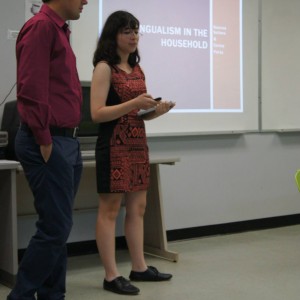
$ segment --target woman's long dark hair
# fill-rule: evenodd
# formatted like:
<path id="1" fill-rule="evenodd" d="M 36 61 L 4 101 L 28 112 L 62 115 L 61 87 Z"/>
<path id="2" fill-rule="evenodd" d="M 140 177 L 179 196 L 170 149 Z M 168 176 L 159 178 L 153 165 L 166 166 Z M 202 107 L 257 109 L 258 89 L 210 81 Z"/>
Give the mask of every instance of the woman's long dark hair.
<path id="1" fill-rule="evenodd" d="M 105 23 L 101 34 L 97 44 L 97 47 L 94 53 L 93 62 L 94 68 L 99 61 L 106 61 L 109 65 L 113 67 L 115 65 L 120 63 L 121 59 L 117 52 L 117 34 L 123 29 L 127 27 L 134 30 L 139 28 L 139 21 L 131 13 L 124 11 L 116 11 L 110 15 L 107 19 Z M 137 48 L 136 51 L 130 54 L 128 60 L 129 66 L 133 67 L 140 62 L 140 57 Z"/>

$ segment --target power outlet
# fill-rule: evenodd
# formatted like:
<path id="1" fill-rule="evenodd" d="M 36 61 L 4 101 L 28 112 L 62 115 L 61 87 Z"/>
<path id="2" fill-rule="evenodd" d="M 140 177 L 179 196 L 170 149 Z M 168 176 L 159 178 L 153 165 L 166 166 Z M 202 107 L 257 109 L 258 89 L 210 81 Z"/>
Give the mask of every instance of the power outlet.
<path id="1" fill-rule="evenodd" d="M 7 39 L 10 40 L 16 40 L 18 36 L 19 32 L 18 30 L 12 30 L 8 29 L 7 35 Z"/>

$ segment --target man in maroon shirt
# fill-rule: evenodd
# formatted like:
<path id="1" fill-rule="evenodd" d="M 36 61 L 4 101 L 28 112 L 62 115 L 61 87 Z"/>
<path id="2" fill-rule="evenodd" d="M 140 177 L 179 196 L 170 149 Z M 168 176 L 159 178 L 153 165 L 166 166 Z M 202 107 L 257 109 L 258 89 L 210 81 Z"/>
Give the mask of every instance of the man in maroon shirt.
<path id="1" fill-rule="evenodd" d="M 77 72 L 75 57 L 69 42 L 69 36 L 70 32 L 66 21 L 79 19 L 83 6 L 87 4 L 87 0 L 43 0 L 44 4 L 39 13 L 26 22 L 19 34 L 16 46 L 17 68 L 17 100 L 21 124 L 15 140 L 15 150 L 34 196 L 34 203 L 38 216 L 36 224 L 37 229 L 30 242 L 19 267 L 15 285 L 7 299 L 12 300 L 33 300 L 37 294 L 37 299 L 44 300 L 58 300 L 65 299 L 66 264 L 67 260 L 66 242 L 72 227 L 72 210 L 74 198 L 78 187 L 82 171 L 82 162 L 78 140 L 76 139 L 77 127 L 80 121 L 82 100 L 81 87 Z"/>

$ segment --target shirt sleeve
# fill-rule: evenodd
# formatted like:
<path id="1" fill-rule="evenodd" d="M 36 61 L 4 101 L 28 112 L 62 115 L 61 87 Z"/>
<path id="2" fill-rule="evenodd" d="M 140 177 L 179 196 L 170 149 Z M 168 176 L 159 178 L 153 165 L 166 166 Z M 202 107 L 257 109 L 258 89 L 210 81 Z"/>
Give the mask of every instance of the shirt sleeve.
<path id="1" fill-rule="evenodd" d="M 51 116 L 51 108 L 49 104 L 50 67 L 51 52 L 53 40 L 55 39 L 55 29 L 50 22 L 43 21 L 39 21 L 23 29 L 17 41 L 16 51 L 17 57 L 17 94 L 19 111 L 21 120 L 27 124 L 32 131 L 37 143 L 43 145 L 52 143 L 52 140 L 49 128 L 49 124 Z"/>

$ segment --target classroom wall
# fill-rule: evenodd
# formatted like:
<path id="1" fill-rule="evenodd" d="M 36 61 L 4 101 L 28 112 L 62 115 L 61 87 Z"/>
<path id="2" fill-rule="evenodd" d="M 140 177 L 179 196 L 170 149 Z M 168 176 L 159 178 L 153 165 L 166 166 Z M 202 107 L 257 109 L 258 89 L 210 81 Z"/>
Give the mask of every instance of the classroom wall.
<path id="1" fill-rule="evenodd" d="M 173 157 L 178 157 L 182 160 L 173 166 L 161 165 L 160 170 L 163 201 L 166 229 L 171 230 L 265 218 L 279 216 L 291 215 L 300 213 L 300 195 L 294 182 L 294 172 L 300 165 L 299 153 L 300 149 L 300 142 L 299 133 L 288 133 L 282 134 L 268 133 L 258 134 L 254 133 L 241 135 L 190 136 L 186 137 L 153 138 L 149 139 L 150 154 Z M 68 242 L 92 240 L 95 238 L 95 232 L 96 210 L 83 210 L 74 212 L 74 226 Z M 80 197 L 77 201 L 84 203 L 85 198 L 90 202 L 92 197 L 97 204 L 97 195 L 93 186 L 95 178 L 93 170 L 89 170 L 82 179 Z M 19 218 L 19 248 L 25 248 L 34 228 L 34 217 L 29 216 Z M 123 236 L 122 220 L 124 213 L 122 209 L 117 228 L 117 236 Z"/>
<path id="2" fill-rule="evenodd" d="M 23 24 L 25 19 L 25 2 L 18 0 L 10 0 L 5 2 L 5 4 L 2 3 L 0 13 L 0 104 L 2 103 L 5 97 L 9 92 L 14 85 L 16 81 L 16 74 L 15 45 L 15 40 L 7 39 L 7 34 L 8 30 L 19 30 Z M 16 98 L 15 87 L 11 94 L 7 99 L 8 101 Z M 3 106 L 5 105 L 0 105 L 0 123 L 1 125 Z"/>
<path id="3" fill-rule="evenodd" d="M 300 168 L 300 136 L 299 132 L 281 133 L 272 132 L 266 133 L 256 133 L 225 135 L 208 135 L 150 138 L 149 143 L 151 154 L 178 157 L 182 160 L 174 166 L 161 166 L 161 175 L 165 217 L 166 226 L 167 230 L 178 229 L 271 217 L 276 216 L 281 216 L 300 213 L 300 195 L 295 185 L 293 176 L 297 168 Z M 0 11 L 0 102 L 8 92 L 15 82 L 15 65 L 14 42 L 6 38 L 8 29 L 19 30 L 24 21 L 24 2 L 19 0 L 10 0 L 5 2 Z M 84 211 L 74 213 L 74 228 L 69 241 L 89 240 L 94 239 L 95 211 Z M 19 248 L 25 247 L 34 227 L 34 216 L 19 218 Z M 94 180 L 93 175 L 88 178 L 83 178 L 83 187 L 84 181 Z M 118 235 L 122 234 L 122 225 L 118 225 Z M 93 193 L 87 193 L 86 197 L 98 197 Z M 13 92 L 9 100 L 15 99 L 15 92 Z M 2 106 L 0 106 L 0 122 L 2 117 Z"/>

